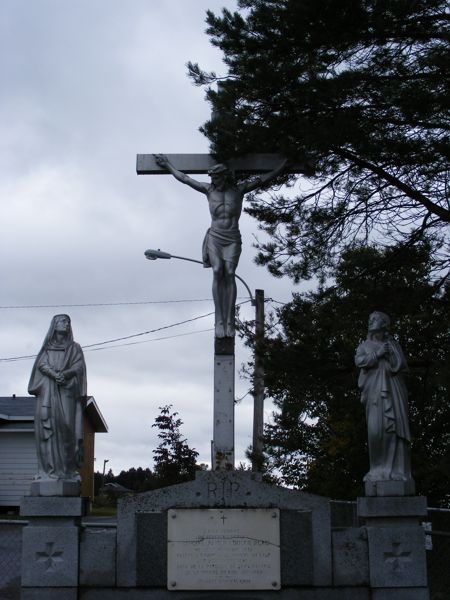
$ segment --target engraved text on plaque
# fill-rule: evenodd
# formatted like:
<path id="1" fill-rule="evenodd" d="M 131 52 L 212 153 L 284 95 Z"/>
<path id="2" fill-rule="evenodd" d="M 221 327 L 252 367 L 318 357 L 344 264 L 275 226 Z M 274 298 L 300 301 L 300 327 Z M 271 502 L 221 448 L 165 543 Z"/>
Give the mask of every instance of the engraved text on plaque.
<path id="1" fill-rule="evenodd" d="M 280 589 L 280 521 L 278 509 L 170 509 L 168 513 L 168 590 L 247 590 Z"/>

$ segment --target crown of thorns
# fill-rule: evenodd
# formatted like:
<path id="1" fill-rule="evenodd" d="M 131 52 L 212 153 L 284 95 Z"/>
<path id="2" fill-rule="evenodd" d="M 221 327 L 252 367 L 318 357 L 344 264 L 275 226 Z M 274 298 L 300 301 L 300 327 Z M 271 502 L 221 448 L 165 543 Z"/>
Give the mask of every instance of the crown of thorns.
<path id="1" fill-rule="evenodd" d="M 229 171 L 228 167 L 224 164 L 220 163 L 221 164 L 217 164 L 208 171 L 208 174 L 211 175 L 218 174 Z"/>

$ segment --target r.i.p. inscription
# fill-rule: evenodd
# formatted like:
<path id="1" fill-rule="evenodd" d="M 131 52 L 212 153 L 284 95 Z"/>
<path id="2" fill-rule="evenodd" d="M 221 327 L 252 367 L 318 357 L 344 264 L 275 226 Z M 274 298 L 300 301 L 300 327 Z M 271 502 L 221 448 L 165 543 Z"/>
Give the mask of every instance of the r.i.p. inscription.
<path id="1" fill-rule="evenodd" d="M 280 521 L 278 509 L 170 509 L 168 515 L 168 590 L 247 590 L 280 589 Z"/>

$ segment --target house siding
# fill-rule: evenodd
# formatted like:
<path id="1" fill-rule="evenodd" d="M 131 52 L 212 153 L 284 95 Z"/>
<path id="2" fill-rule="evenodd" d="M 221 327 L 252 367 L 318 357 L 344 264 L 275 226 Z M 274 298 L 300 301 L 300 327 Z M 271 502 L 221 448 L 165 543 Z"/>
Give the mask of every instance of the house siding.
<path id="1" fill-rule="evenodd" d="M 2 432 L 0 429 L 0 506 L 18 506 L 23 496 L 29 493 L 30 484 L 37 471 L 37 460 L 35 447 L 34 432 L 30 431 L 24 432 Z"/>
<path id="2" fill-rule="evenodd" d="M 94 458 L 95 432 L 88 418 L 84 415 L 84 463 L 80 470 L 81 482 L 81 496 L 93 499 L 94 493 Z"/>

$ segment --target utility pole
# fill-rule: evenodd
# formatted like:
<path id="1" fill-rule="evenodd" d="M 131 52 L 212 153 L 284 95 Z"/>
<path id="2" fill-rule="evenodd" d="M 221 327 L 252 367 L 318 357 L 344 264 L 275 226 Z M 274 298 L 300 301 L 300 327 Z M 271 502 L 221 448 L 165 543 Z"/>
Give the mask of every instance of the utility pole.
<path id="1" fill-rule="evenodd" d="M 102 481 L 102 488 L 104 487 L 105 483 L 105 473 L 106 463 L 109 462 L 109 459 L 104 459 L 103 464 Z"/>
<path id="2" fill-rule="evenodd" d="M 265 311 L 264 304 L 264 290 L 257 289 L 255 292 L 255 334 L 254 357 L 254 368 L 253 389 L 254 403 L 253 426 L 252 463 L 252 471 L 261 471 L 263 456 L 263 440 L 264 414 L 264 377 L 263 356 L 264 334 Z"/>

